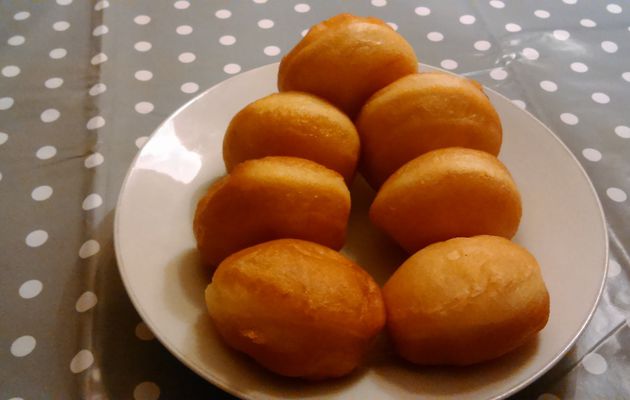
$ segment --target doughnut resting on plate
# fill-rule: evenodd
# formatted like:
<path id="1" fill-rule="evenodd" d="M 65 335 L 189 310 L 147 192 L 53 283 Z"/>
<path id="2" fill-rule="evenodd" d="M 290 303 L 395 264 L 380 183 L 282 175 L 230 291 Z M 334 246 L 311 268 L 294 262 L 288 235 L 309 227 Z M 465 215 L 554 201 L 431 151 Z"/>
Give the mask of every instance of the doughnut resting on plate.
<path id="1" fill-rule="evenodd" d="M 274 372 L 285 376 L 318 379 L 341 376 L 349 373 L 357 367 L 377 333 L 381 330 L 385 322 L 385 312 L 380 288 L 364 270 L 337 252 L 312 242 L 289 239 L 268 242 L 244 249 L 230 256 L 219 265 L 205 293 L 206 304 L 215 327 L 228 345 L 249 355 L 259 363 Z"/>
<path id="2" fill-rule="evenodd" d="M 418 63 L 412 47 L 406 40 L 383 21 L 372 17 L 360 17 L 347 14 L 340 14 L 313 26 L 306 35 L 281 61 L 278 77 L 278 87 L 280 91 L 302 91 L 312 93 L 329 101 L 354 118 L 369 96 L 378 90 L 399 78 L 417 71 Z"/>
<path id="3" fill-rule="evenodd" d="M 383 290 L 387 313 L 387 329 L 398 353 L 411 362 L 423 365 L 468 365 L 496 358 L 513 350 L 531 339 L 546 325 L 549 315 L 549 296 L 536 259 L 524 248 L 502 237 L 490 236 L 478 236 L 470 238 L 457 238 L 431 245 L 413 255 L 390 277 Z"/>
<path id="4" fill-rule="evenodd" d="M 495 157 L 483 151 L 461 148 L 446 148 L 432 151 L 414 159 L 403 166 L 386 181 L 378 192 L 370 208 L 369 215 L 372 222 L 382 229 L 409 253 L 414 253 L 428 244 L 456 237 L 464 237 L 485 234 L 512 238 L 518 229 L 522 212 L 520 194 L 507 168 Z"/>
<path id="5" fill-rule="evenodd" d="M 465 78 L 444 73 L 432 72 L 409 75 L 400 79 L 379 91 L 365 104 L 357 120 L 357 128 L 360 134 L 362 151 L 360 171 L 373 188 L 378 189 L 387 178 L 405 163 L 431 150 L 447 147 L 463 147 L 481 150 L 497 156 L 502 142 L 502 127 L 498 114 L 478 83 Z"/>
<path id="6" fill-rule="evenodd" d="M 271 156 L 291 156 L 309 159 L 338 172 L 349 184 L 354 176 L 359 155 L 359 139 L 358 134 L 352 122 L 345 114 L 329 103 L 310 94 L 298 92 L 284 92 L 270 95 L 251 103 L 237 113 L 230 123 L 223 142 L 223 157 L 229 173 L 237 164 L 246 160 Z"/>
<path id="7" fill-rule="evenodd" d="M 216 181 L 198 203 L 193 222 L 194 232 L 202 259 L 205 264 L 216 266 L 227 256 L 241 249 L 273 239 L 288 238 L 309 240 L 339 250 L 344 244 L 350 208 L 350 195 L 341 175 L 310 160 L 291 157 L 265 157 L 265 158 L 246 161 L 236 166 L 230 174 Z"/>

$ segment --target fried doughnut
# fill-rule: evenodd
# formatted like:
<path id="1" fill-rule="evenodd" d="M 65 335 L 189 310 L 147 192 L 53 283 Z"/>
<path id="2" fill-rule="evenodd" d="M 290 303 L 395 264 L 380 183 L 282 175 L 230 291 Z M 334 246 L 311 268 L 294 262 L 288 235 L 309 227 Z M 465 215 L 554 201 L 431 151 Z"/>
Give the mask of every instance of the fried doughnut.
<path id="1" fill-rule="evenodd" d="M 206 304 L 215 327 L 228 345 L 247 354 L 269 370 L 285 376 L 318 379 L 342 376 L 356 368 L 375 336 L 385 324 L 385 313 L 380 288 L 364 270 L 337 252 L 315 243 L 300 240 L 285 239 L 271 241 L 242 250 L 225 259 L 218 267 L 205 293 Z"/>
<path id="2" fill-rule="evenodd" d="M 405 163 L 424 153 L 435 149 L 447 147 L 463 147 L 481 150 L 497 156 L 502 142 L 502 128 L 498 114 L 478 83 L 465 78 L 444 73 L 431 73 L 413 74 L 400 79 L 379 91 L 365 104 L 357 120 L 357 128 L 360 134 L 362 151 L 360 171 L 374 189 L 378 189 L 389 176 Z"/>
<path id="3" fill-rule="evenodd" d="M 238 113 L 229 124 L 223 144 L 223 157 L 228 171 L 232 171 L 235 165 L 243 161 L 268 156 L 291 156 L 309 159 L 338 172 L 349 184 L 354 176 L 359 155 L 359 139 L 358 134 L 351 120 L 344 114 L 331 104 L 310 94 L 297 92 L 285 92 L 270 95 L 248 105 Z"/>
<path id="4" fill-rule="evenodd" d="M 478 236 L 470 238 L 457 238 L 431 245 L 411 256 L 390 278 L 384 287 L 383 292 L 387 313 L 387 328 L 398 353 L 404 358 L 414 363 L 425 365 L 468 365 L 496 358 L 505 354 L 524 344 L 546 325 L 549 314 L 549 297 L 536 259 L 524 248 L 502 237 L 490 236 Z"/>
<path id="5" fill-rule="evenodd" d="M 383 21 L 372 17 L 359 17 L 348 14 L 340 14 L 313 26 L 306 35 L 281 61 L 278 77 L 278 87 L 280 91 L 296 90 L 312 93 L 329 101 L 354 118 L 364 103 L 373 93 L 399 78 L 417 71 L 418 61 L 410 44 Z"/>
<path id="6" fill-rule="evenodd" d="M 246 161 L 236 166 L 232 173 L 214 183 L 197 205 L 193 223 L 194 232 L 202 259 L 208 265 L 216 266 L 227 256 L 241 249 L 273 239 L 290 238 L 309 240 L 337 249 L 343 247 L 350 208 L 350 195 L 341 175 L 312 161 L 293 157 L 266 157 L 261 159 Z"/>
<path id="7" fill-rule="evenodd" d="M 383 184 L 370 208 L 369 215 L 373 223 L 381 228 L 409 253 L 415 252 L 428 244 L 457 237 L 487 234 L 511 238 L 517 232 L 522 212 L 520 195 L 508 169 L 495 157 L 483 151 L 461 148 L 446 148 L 429 152 L 407 163 L 397 171 Z"/>

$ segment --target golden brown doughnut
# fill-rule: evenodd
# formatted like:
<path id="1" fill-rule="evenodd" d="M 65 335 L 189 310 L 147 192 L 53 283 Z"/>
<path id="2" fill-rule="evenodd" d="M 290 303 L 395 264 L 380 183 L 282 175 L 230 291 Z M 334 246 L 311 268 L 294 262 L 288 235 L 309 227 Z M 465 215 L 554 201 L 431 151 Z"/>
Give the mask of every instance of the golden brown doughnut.
<path id="1" fill-rule="evenodd" d="M 385 313 L 380 288 L 364 270 L 337 252 L 315 243 L 299 240 L 285 239 L 271 241 L 242 250 L 225 259 L 218 267 L 205 293 L 207 307 L 214 324 L 223 339 L 232 347 L 249 355 L 266 368 L 281 375 L 314 379 L 342 376 L 356 368 L 375 336 L 385 324 Z"/>
<path id="2" fill-rule="evenodd" d="M 413 255 L 394 273 L 384 287 L 383 292 L 387 313 L 387 327 L 398 353 L 404 358 L 414 363 L 425 365 L 467 365 L 493 359 L 507 353 L 525 343 L 546 325 L 549 314 L 549 297 L 537 261 L 526 249 L 504 238 L 493 236 L 478 236 L 470 238 L 457 238 L 431 245 Z"/>
<path id="3" fill-rule="evenodd" d="M 296 90 L 312 93 L 329 101 L 353 118 L 371 94 L 399 78 L 417 71 L 418 63 L 412 47 L 407 41 L 384 22 L 376 18 L 355 16 L 348 14 L 340 14 L 313 26 L 306 35 L 281 61 L 278 77 L 278 87 L 280 91 Z"/>
<path id="4" fill-rule="evenodd" d="M 446 148 L 432 151 L 414 159 L 400 168 L 383 184 L 370 208 L 369 215 L 373 223 L 382 229 L 411 254 L 429 244 L 457 237 L 487 234 L 511 238 L 517 232 L 522 212 L 519 192 L 507 168 L 495 157 L 483 151 L 461 148 Z"/>
<path id="5" fill-rule="evenodd" d="M 424 153 L 438 148 L 451 147 L 466 147 L 485 151 L 493 155 L 498 155 L 502 140 L 502 128 L 498 114 L 478 83 L 465 78 L 444 73 L 431 73 L 409 74 L 377 92 L 365 105 L 357 120 L 357 128 L 360 134 L 362 151 L 360 170 L 372 187 L 378 189 L 387 178 L 401 166 L 412 159 Z"/>
<path id="6" fill-rule="evenodd" d="M 236 164 L 249 159 L 261 158 L 265 156 L 291 156 L 309 159 L 339 172 L 349 184 L 354 176 L 359 155 L 359 139 L 358 134 L 351 120 L 344 114 L 331 104 L 310 94 L 297 92 L 284 92 L 270 95 L 248 105 L 233 118 L 228 127 L 223 144 L 223 156 L 228 172 L 232 170 Z"/>
<path id="7" fill-rule="evenodd" d="M 195 238 L 204 263 L 215 266 L 230 254 L 252 245 L 279 238 L 295 238 L 313 241 L 337 249 L 343 247 L 350 208 L 350 195 L 341 175 L 312 161 L 293 157 L 267 157 L 260 159 L 246 161 L 236 166 L 232 173 L 214 183 L 198 203 L 193 223 Z"/>

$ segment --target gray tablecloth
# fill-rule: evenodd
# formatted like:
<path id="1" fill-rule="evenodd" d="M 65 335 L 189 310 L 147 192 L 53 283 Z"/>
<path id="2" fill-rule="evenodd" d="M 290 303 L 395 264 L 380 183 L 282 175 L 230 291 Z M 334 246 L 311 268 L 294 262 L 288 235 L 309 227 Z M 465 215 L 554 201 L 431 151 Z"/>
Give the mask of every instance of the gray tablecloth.
<path id="1" fill-rule="evenodd" d="M 343 11 L 385 19 L 412 43 L 421 61 L 472 77 L 505 95 L 549 126 L 572 150 L 591 177 L 607 215 L 611 251 L 607 286 L 594 318 L 572 351 L 553 370 L 516 397 L 545 399 L 630 398 L 630 255 L 630 126 L 630 1 L 617 0 L 613 3 L 583 0 L 446 2 L 414 0 L 316 1 L 312 0 L 168 1 L 1 0 L 0 4 L 0 372 L 1 399 L 192 399 L 228 396 L 184 367 L 155 340 L 134 310 L 119 278 L 112 245 L 112 216 L 123 177 L 133 157 L 161 121 L 195 94 L 235 73 L 276 61 L 300 39 L 300 34 L 312 24 Z"/>

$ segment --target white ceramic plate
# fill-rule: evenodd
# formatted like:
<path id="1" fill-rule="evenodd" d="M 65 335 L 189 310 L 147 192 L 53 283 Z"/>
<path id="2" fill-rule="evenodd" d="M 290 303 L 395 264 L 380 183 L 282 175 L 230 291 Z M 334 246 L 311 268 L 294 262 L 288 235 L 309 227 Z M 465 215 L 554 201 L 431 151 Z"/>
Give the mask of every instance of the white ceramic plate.
<path id="1" fill-rule="evenodd" d="M 526 386 L 556 363 L 575 341 L 591 317 L 603 287 L 607 265 L 607 237 L 602 210 L 592 185 L 578 162 L 554 134 L 535 118 L 495 92 L 486 90 L 500 115 L 504 129 L 504 142 L 500 157 L 510 170 L 521 191 L 524 211 L 521 226 L 515 240 L 529 249 L 538 259 L 551 296 L 551 313 L 548 325 L 533 343 L 499 360 L 470 368 L 418 368 L 402 362 L 391 353 L 383 335 L 364 366 L 348 378 L 313 384 L 273 376 L 245 357 L 225 347 L 214 332 L 204 307 L 203 292 L 210 275 L 200 266 L 192 230 L 192 218 L 196 203 L 211 181 L 225 173 L 222 157 L 222 137 L 231 117 L 246 104 L 276 90 L 277 64 L 259 68 L 233 77 L 203 93 L 182 107 L 162 124 L 139 153 L 129 170 L 120 195 L 115 222 L 115 245 L 119 267 L 126 288 L 136 308 L 158 339 L 180 360 L 207 380 L 242 398 L 274 398 L 431 399 L 452 396 L 459 398 L 503 398 Z M 348 242 L 343 252 L 365 267 L 381 285 L 405 256 L 372 226 L 367 219 L 367 211 L 374 194 L 359 177 L 352 187 L 353 202 Z"/>

